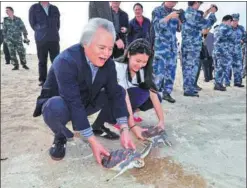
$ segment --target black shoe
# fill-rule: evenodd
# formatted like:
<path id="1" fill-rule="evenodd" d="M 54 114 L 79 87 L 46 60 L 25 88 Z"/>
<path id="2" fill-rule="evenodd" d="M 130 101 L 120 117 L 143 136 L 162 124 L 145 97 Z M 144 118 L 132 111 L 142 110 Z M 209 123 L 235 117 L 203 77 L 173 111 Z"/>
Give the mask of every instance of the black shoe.
<path id="1" fill-rule="evenodd" d="M 5 64 L 10 64 L 10 62 L 6 62 Z"/>
<path id="2" fill-rule="evenodd" d="M 97 125 L 97 127 L 94 125 L 92 125 L 94 135 L 97 136 L 99 136 L 107 139 L 114 140 L 118 140 L 120 136 L 114 132 L 113 132 L 109 129 L 107 128 L 103 125 L 102 124 L 99 128 Z"/>
<path id="3" fill-rule="evenodd" d="M 176 102 L 175 99 L 174 99 L 169 95 L 171 94 L 164 94 L 163 96 L 163 100 L 166 100 L 171 103 L 175 103 Z"/>
<path id="4" fill-rule="evenodd" d="M 203 89 L 197 85 L 195 87 L 196 91 L 201 91 Z"/>
<path id="5" fill-rule="evenodd" d="M 27 70 L 29 70 L 29 67 L 27 65 L 23 65 L 22 67 Z"/>
<path id="6" fill-rule="evenodd" d="M 223 86 L 218 84 L 215 84 L 214 89 L 215 90 L 222 91 L 226 91 L 226 87 Z"/>
<path id="7" fill-rule="evenodd" d="M 49 153 L 52 159 L 55 160 L 60 160 L 64 158 L 66 151 L 66 147 L 67 139 L 65 137 L 59 138 L 57 138 L 55 137 L 53 144 L 49 151 Z"/>
<path id="8" fill-rule="evenodd" d="M 11 70 L 19 70 L 19 66 L 13 66 L 15 67 Z"/>
<path id="9" fill-rule="evenodd" d="M 188 93 L 184 92 L 184 96 L 197 97 L 199 97 L 199 94 L 194 92 L 195 93 Z"/>
<path id="10" fill-rule="evenodd" d="M 240 84 L 234 84 L 234 86 L 239 87 L 244 87 L 244 85 Z"/>
<path id="11" fill-rule="evenodd" d="M 211 80 L 206 79 L 203 81 L 208 82 Z"/>
<path id="12" fill-rule="evenodd" d="M 42 81 L 40 81 L 39 86 L 43 86 L 44 84 L 44 82 Z"/>

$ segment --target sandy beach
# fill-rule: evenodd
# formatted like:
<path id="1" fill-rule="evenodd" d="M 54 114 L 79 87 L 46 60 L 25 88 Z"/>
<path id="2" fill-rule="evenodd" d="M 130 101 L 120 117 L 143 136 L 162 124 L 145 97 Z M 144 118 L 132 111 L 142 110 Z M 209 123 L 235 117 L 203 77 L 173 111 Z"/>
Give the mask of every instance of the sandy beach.
<path id="1" fill-rule="evenodd" d="M 246 188 L 246 88 L 237 88 L 232 86 L 225 92 L 213 91 L 213 82 L 205 83 L 201 74 L 199 85 L 203 88 L 199 98 L 184 97 L 182 89 L 182 76 L 180 64 L 178 63 L 177 72 L 174 89 L 172 95 L 176 100 L 176 104 L 171 104 L 165 101 L 162 104 L 165 115 L 166 129 L 173 146 L 171 147 L 155 148 L 146 160 L 146 166 L 142 169 L 132 169 L 111 182 L 105 182 L 117 173 L 99 167 L 92 156 L 90 147 L 81 139 L 77 138 L 67 144 L 67 152 L 65 158 L 58 162 L 51 160 L 48 151 L 53 141 L 53 134 L 44 123 L 42 117 L 34 118 L 32 116 L 35 105 L 36 99 L 40 92 L 38 84 L 38 63 L 36 55 L 28 55 L 27 60 L 30 70 L 26 71 L 20 67 L 20 71 L 12 71 L 12 65 L 6 65 L 1 54 L 1 159 L 6 159 L 1 161 L 1 188 L 10 188 L 98 188 L 120 187 L 127 188 Z M 154 125 L 157 121 L 154 110 L 139 115 L 144 119 L 143 125 Z M 108 149 L 120 148 L 120 142 L 99 139 Z M 139 141 L 135 140 L 139 151 L 143 146 Z M 95 115 L 88 118 L 93 122 Z M 246 80 L 243 80 L 245 86 Z"/>

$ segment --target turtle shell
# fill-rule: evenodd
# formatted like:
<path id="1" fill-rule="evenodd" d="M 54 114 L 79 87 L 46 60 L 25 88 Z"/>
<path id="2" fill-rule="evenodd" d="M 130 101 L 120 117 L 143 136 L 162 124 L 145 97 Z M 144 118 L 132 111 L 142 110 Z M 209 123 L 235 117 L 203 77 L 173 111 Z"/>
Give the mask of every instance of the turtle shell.
<path id="1" fill-rule="evenodd" d="M 160 127 L 156 127 L 152 126 L 153 127 L 147 127 L 148 130 L 142 132 L 142 136 L 146 138 L 151 138 L 159 135 L 164 134 L 164 130 L 159 128 Z"/>
<path id="2" fill-rule="evenodd" d="M 103 157 L 101 162 L 104 167 L 107 168 L 113 168 L 119 164 L 124 163 L 128 164 L 127 163 L 135 159 L 140 157 L 140 154 L 136 152 L 132 149 L 120 149 L 110 152 L 110 156 L 105 156 Z"/>

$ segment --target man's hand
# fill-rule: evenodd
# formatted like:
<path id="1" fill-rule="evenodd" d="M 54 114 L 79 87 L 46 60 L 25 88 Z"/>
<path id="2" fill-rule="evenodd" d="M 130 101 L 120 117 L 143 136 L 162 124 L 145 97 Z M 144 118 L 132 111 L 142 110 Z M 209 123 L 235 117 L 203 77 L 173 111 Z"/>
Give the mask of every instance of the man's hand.
<path id="1" fill-rule="evenodd" d="M 102 155 L 107 156 L 109 156 L 110 155 L 108 151 L 96 140 L 95 136 L 90 136 L 88 140 L 91 146 L 93 154 L 95 158 L 98 163 L 98 164 L 103 165 L 101 164 L 102 156 Z"/>
<path id="2" fill-rule="evenodd" d="M 125 27 L 121 27 L 120 31 L 123 33 L 126 33 L 127 32 L 127 28 Z"/>
<path id="3" fill-rule="evenodd" d="M 177 11 L 174 11 L 172 12 L 164 18 L 164 21 L 167 22 L 171 19 L 173 18 L 178 19 L 179 17 L 179 15 Z"/>
<path id="4" fill-rule="evenodd" d="M 149 129 L 144 129 L 138 126 L 133 126 L 135 127 L 131 128 L 131 130 L 135 135 L 137 138 L 144 141 L 145 139 L 142 135 L 143 130 L 144 131 L 147 131 Z"/>
<path id="5" fill-rule="evenodd" d="M 128 127 L 126 126 L 123 127 L 127 127 L 125 128 L 122 127 L 124 126 L 121 126 L 121 129 L 124 129 L 121 131 L 120 140 L 121 144 L 124 148 L 129 149 L 127 148 L 131 148 L 135 150 L 136 148 L 136 146 L 135 146 L 129 133 Z"/>
<path id="6" fill-rule="evenodd" d="M 120 39 L 119 39 L 114 43 L 116 44 L 118 49 L 124 49 L 125 46 L 122 40 Z"/>

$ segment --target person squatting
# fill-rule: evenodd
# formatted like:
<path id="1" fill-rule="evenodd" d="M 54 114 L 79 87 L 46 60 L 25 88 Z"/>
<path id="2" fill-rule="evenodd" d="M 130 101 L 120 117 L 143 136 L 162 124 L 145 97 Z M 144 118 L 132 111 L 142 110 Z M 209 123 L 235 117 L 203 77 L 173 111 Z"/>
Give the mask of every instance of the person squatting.
<path id="1" fill-rule="evenodd" d="M 143 120 L 135 114 L 139 111 L 155 110 L 158 121 L 155 125 L 162 129 L 166 129 L 163 110 L 161 104 L 163 99 L 173 104 L 176 100 L 171 96 L 176 75 L 177 61 L 177 40 L 176 33 L 180 31 L 182 36 L 181 47 L 181 60 L 183 79 L 183 95 L 187 97 L 199 97 L 199 92 L 203 89 L 197 85 L 198 76 L 202 65 L 204 71 L 205 79 L 208 82 L 213 79 L 211 75 L 214 67 L 214 90 L 221 91 L 226 91 L 226 87 L 230 85 L 231 69 L 234 77 L 234 86 L 243 88 L 242 79 L 246 73 L 246 32 L 243 26 L 239 25 L 240 14 L 225 15 L 220 25 L 214 29 L 214 34 L 209 32 L 217 20 L 216 16 L 218 9 L 217 5 L 212 5 L 204 12 L 199 9 L 203 1 L 190 1 L 185 11 L 175 9 L 177 2 L 166 1 L 152 11 L 151 20 L 143 16 L 144 8 L 141 3 L 136 3 L 133 7 L 135 17 L 129 21 L 128 14 L 120 8 L 121 2 L 89 2 L 89 20 L 82 33 L 80 42 L 69 47 L 60 53 L 59 39 L 60 13 L 57 7 L 52 5 L 48 2 L 40 2 L 31 6 L 29 14 L 29 21 L 36 34 L 36 42 L 39 61 L 39 78 L 41 89 L 33 115 L 35 117 L 42 115 L 45 122 L 54 134 L 54 141 L 49 151 L 51 158 L 55 160 L 60 160 L 64 158 L 66 151 L 66 142 L 75 136 L 66 126 L 70 120 L 74 130 L 87 139 L 97 162 L 101 163 L 102 155 L 109 155 L 108 150 L 98 141 L 97 136 L 112 140 L 119 139 L 121 144 L 124 148 L 132 148 L 136 147 L 130 135 L 129 130 L 139 139 L 144 140 L 142 133 L 145 129 L 136 124 Z M 4 18 L 3 29 L 3 41 L 7 47 L 15 70 L 19 69 L 15 54 L 15 50 L 19 53 L 23 68 L 27 69 L 21 34 L 27 39 L 27 32 L 23 23 L 20 18 L 13 16 L 13 8 L 7 7 L 8 18 Z M 45 29 L 43 34 L 39 29 L 41 25 L 46 28 L 48 17 L 54 25 L 53 30 Z M 52 65 L 46 77 L 47 53 L 51 54 Z M 109 123 L 120 130 L 120 135 L 105 127 L 104 123 Z M 87 116 L 93 114 L 100 111 L 94 123 L 90 125 Z M 211 58 L 211 68 L 207 67 L 205 61 Z M 45 33 L 46 38 L 41 37 Z M 38 11 L 41 16 L 36 15 Z"/>

